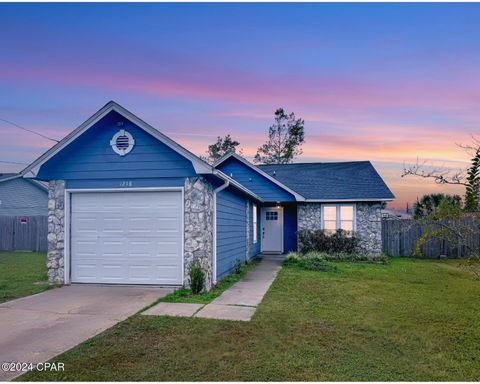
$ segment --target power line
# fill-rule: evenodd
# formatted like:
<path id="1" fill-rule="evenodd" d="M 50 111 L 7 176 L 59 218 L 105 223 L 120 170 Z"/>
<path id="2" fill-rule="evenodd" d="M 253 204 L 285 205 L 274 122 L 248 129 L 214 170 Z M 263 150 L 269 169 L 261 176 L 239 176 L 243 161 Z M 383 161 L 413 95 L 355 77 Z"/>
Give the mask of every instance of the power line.
<path id="1" fill-rule="evenodd" d="M 53 141 L 57 143 L 59 142 L 58 140 L 51 138 L 38 132 L 34 131 L 30 129 L 25 128 L 11 121 L 1 118 L 0 117 L 0 121 L 2 121 L 12 125 L 18 128 L 28 132 L 32 133 L 48 140 Z"/>
<path id="2" fill-rule="evenodd" d="M 24 165 L 28 165 L 29 163 L 18 162 L 10 161 L 4 161 L 0 160 L 0 163 L 13 164 Z"/>

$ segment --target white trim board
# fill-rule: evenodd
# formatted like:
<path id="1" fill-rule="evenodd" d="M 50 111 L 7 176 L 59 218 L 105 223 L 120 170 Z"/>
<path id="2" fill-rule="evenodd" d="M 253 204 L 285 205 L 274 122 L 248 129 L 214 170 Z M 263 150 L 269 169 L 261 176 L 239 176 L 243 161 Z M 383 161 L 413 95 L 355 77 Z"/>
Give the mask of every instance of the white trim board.
<path id="1" fill-rule="evenodd" d="M 35 178 L 41 166 L 68 145 L 89 129 L 109 113 L 115 111 L 178 153 L 191 161 L 196 173 L 201 174 L 209 174 L 213 173 L 213 167 L 208 164 L 180 145 L 150 125 L 145 122 L 129 111 L 114 101 L 110 101 L 103 107 L 58 143 L 48 150 L 32 163 L 25 168 L 21 173 L 26 178 Z"/>

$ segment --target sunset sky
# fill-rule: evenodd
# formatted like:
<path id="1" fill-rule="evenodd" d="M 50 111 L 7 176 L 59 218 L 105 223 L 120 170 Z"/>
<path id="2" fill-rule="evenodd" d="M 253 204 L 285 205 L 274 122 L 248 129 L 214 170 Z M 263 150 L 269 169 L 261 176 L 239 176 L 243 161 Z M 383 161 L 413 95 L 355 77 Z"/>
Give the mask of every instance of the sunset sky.
<path id="1" fill-rule="evenodd" d="M 113 99 L 196 154 L 204 154 L 208 144 L 228 133 L 241 142 L 244 154 L 250 159 L 264 141 L 276 107 L 282 107 L 305 119 L 306 141 L 303 155 L 295 161 L 371 160 L 397 197 L 392 206 L 400 208 L 427 192 L 463 193 L 462 189 L 435 185 L 424 180 L 400 177 L 404 163 L 413 163 L 418 158 L 457 170 L 468 166 L 468 156 L 455 143 L 469 143 L 480 127 L 480 4 L 239 4 L 1 4 L 0 9 L 0 117 L 60 140 L 106 103 Z M 0 161 L 30 163 L 54 143 L 0 122 L 1 148 Z M 24 165 L 0 163 L 0 171 L 19 171 Z"/>

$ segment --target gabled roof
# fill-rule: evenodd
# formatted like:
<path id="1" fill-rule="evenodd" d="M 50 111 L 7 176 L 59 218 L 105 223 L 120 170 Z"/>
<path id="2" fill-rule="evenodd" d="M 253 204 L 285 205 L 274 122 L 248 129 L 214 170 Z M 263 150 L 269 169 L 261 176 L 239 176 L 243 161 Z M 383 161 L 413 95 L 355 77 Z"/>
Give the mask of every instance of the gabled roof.
<path id="1" fill-rule="evenodd" d="M 154 128 L 114 101 L 110 101 L 102 108 L 77 128 L 24 169 L 21 173 L 26 178 L 35 178 L 42 165 L 58 153 L 110 112 L 115 111 L 172 149 L 189 160 L 190 160 L 195 170 L 199 174 L 209 174 L 213 173 L 213 168 L 208 164 L 186 149 Z"/>
<path id="2" fill-rule="evenodd" d="M 22 178 L 22 174 L 20 173 L 0 173 L 0 183 L 20 178 Z M 41 181 L 33 180 L 27 180 L 44 191 L 48 192 L 48 185 Z"/>
<path id="3" fill-rule="evenodd" d="M 369 161 L 358 161 L 354 162 L 299 163 L 274 165 L 259 165 L 261 170 L 304 196 L 309 201 L 327 202 L 332 201 L 386 201 L 393 200 L 394 196 L 373 166 Z"/>
<path id="4" fill-rule="evenodd" d="M 22 176 L 18 173 L 0 173 L 0 182 L 1 182 L 14 179 Z"/>
<path id="5" fill-rule="evenodd" d="M 294 196 L 297 201 L 303 201 L 306 199 L 302 195 L 283 183 L 277 179 L 268 174 L 258 167 L 252 164 L 247 160 L 234 152 L 228 152 L 214 163 L 213 167 L 217 167 L 228 159 L 233 157 L 252 169 L 267 179 L 286 191 Z"/>

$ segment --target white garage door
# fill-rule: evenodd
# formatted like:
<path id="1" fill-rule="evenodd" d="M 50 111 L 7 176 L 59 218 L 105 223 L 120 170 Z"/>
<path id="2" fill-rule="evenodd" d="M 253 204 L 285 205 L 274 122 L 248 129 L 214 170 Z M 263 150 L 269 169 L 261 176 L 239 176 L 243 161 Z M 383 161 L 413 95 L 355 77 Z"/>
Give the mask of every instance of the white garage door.
<path id="1" fill-rule="evenodd" d="M 72 193 L 71 198 L 71 281 L 83 283 L 148 284 L 182 284 L 182 192 L 161 191 L 163 192 L 102 192 Z"/>

